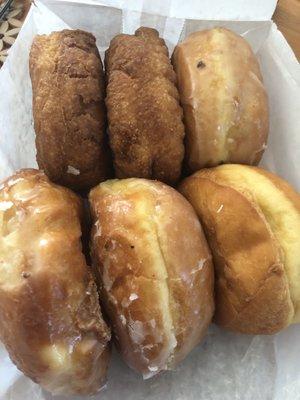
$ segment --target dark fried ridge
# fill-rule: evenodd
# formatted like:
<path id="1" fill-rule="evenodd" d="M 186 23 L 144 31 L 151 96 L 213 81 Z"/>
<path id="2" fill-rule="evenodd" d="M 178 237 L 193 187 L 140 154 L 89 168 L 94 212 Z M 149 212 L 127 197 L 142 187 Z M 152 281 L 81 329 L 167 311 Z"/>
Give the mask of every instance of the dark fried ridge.
<path id="1" fill-rule="evenodd" d="M 104 98 L 105 93 L 103 67 L 93 35 L 79 30 L 64 30 L 60 32 L 55 32 L 48 36 L 44 35 L 35 37 L 30 54 L 30 72 L 33 90 L 33 113 L 36 136 L 37 160 L 39 167 L 44 170 L 51 180 L 78 190 L 87 189 L 106 179 L 109 173 L 109 164 L 108 149 L 105 143 L 105 126 L 106 122 Z M 70 173 L 70 167 L 76 168 L 75 173 Z M 78 175 L 76 170 L 81 171 Z"/>
<path id="2" fill-rule="evenodd" d="M 182 121 L 182 110 L 179 104 L 179 97 L 176 85 L 176 77 L 168 57 L 168 51 L 163 39 L 159 38 L 157 30 L 148 28 L 139 28 L 134 35 L 119 34 L 112 40 L 109 48 L 106 53 L 105 61 L 108 84 L 106 102 L 108 114 L 110 143 L 114 156 L 114 165 L 117 178 L 132 177 L 154 178 L 168 183 L 173 184 L 180 178 L 182 161 L 184 153 L 183 139 L 184 135 L 184 127 Z"/>

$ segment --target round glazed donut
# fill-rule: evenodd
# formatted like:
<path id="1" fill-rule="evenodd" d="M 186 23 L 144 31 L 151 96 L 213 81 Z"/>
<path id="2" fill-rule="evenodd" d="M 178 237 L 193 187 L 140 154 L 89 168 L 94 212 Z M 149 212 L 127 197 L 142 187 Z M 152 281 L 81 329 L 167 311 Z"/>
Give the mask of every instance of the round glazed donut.
<path id="1" fill-rule="evenodd" d="M 110 352 L 108 345 L 110 338 L 110 331 L 102 317 L 96 287 L 93 276 L 87 265 L 81 249 L 81 231 L 82 205 L 78 197 L 67 189 L 52 184 L 40 170 L 21 170 L 2 184 L 0 192 L 0 339 L 6 347 L 12 360 L 21 371 L 45 389 L 55 394 L 79 394 L 83 395 L 95 393 L 100 390 L 105 381 Z"/>
<path id="2" fill-rule="evenodd" d="M 276 175 L 259 168 L 239 165 L 225 165 L 215 168 L 202 170 L 183 181 L 179 189 L 193 205 L 202 223 L 213 255 L 216 277 L 216 322 L 232 330 L 250 334 L 269 334 L 277 332 L 292 323 L 300 322 L 300 195 L 287 183 Z"/>
<path id="3" fill-rule="evenodd" d="M 148 377 L 173 367 L 189 353 L 192 348 L 200 342 L 211 320 L 214 308 L 213 301 L 213 271 L 210 252 L 197 217 L 189 203 L 175 190 L 159 182 L 137 179 L 125 179 L 108 181 L 95 187 L 90 194 L 90 201 L 94 222 L 92 233 L 92 256 L 94 265 L 98 273 L 105 310 L 109 318 L 117 345 L 123 357 L 130 367 Z"/>
<path id="4" fill-rule="evenodd" d="M 226 163 L 257 164 L 260 160 L 266 146 L 269 124 L 267 95 L 263 85 L 259 65 L 248 43 L 240 36 L 225 28 L 216 28 L 193 33 L 176 46 L 172 59 L 178 80 L 178 85 L 181 102 L 184 112 L 184 119 L 186 131 L 186 163 L 189 171 L 194 172 L 202 168 L 215 166 L 219 164 Z"/>

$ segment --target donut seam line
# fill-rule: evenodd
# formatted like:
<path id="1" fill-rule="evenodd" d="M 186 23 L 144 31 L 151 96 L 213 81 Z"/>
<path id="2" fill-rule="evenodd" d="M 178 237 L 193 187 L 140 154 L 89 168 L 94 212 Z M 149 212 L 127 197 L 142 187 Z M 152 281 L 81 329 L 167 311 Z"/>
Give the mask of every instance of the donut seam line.
<path id="1" fill-rule="evenodd" d="M 154 224 L 155 234 L 161 257 L 164 263 L 164 265 L 167 277 L 165 278 L 165 282 L 167 287 L 168 295 L 168 306 L 170 318 L 172 325 L 171 329 L 170 330 L 172 335 L 176 342 L 174 346 L 169 350 L 169 354 L 167 360 L 166 359 L 166 364 L 164 369 L 168 369 L 172 362 L 175 356 L 175 352 L 177 345 L 177 341 L 176 336 L 174 330 L 174 321 L 172 313 L 170 309 L 170 300 L 172 296 L 169 285 L 169 276 L 167 266 L 167 264 L 163 250 L 159 233 L 158 223 L 157 219 L 158 219 L 157 211 L 154 211 L 153 216 L 153 220 Z M 171 336 L 168 341 L 168 343 L 171 339 Z"/>

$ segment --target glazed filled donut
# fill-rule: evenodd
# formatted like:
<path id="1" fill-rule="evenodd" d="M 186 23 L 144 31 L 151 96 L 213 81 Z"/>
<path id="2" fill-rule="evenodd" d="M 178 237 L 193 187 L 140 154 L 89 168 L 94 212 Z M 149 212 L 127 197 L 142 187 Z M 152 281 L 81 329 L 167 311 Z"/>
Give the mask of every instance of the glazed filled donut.
<path id="1" fill-rule="evenodd" d="M 97 186 L 90 192 L 90 202 L 94 223 L 91 240 L 93 264 L 98 274 L 105 310 L 110 320 L 116 343 L 123 357 L 128 365 L 146 377 L 150 377 L 164 370 L 172 368 L 181 360 L 201 341 L 211 320 L 214 308 L 213 295 L 213 271 L 210 252 L 197 217 L 189 203 L 177 192 L 163 183 L 141 179 L 110 180 Z"/>
<path id="2" fill-rule="evenodd" d="M 82 206 L 78 197 L 67 189 L 52 184 L 42 171 L 32 170 L 20 170 L 1 185 L 0 196 L 0 339 L 6 347 L 12 360 L 21 371 L 51 393 L 68 395 L 75 394 L 87 395 L 98 392 L 105 382 L 110 353 L 108 343 L 110 339 L 110 331 L 102 317 L 94 278 L 86 262 L 81 249 L 81 230 Z"/>
<path id="3" fill-rule="evenodd" d="M 58 32 L 54 32 L 49 35 L 36 36 L 33 42 L 30 53 L 30 72 L 33 94 L 33 109 L 34 125 L 36 136 L 37 160 L 39 167 L 44 170 L 50 179 L 55 182 L 79 191 L 87 190 L 104 180 L 110 175 L 110 157 L 105 135 L 106 119 L 104 99 L 105 95 L 104 77 L 102 64 L 94 36 L 90 33 L 79 30 L 65 30 Z"/>
<path id="4" fill-rule="evenodd" d="M 174 67 L 177 74 L 181 102 L 184 112 L 184 119 L 186 130 L 186 165 L 189 172 L 194 172 L 202 168 L 215 166 L 224 163 L 258 164 L 266 147 L 269 123 L 267 95 L 262 80 L 259 65 L 248 43 L 240 36 L 225 28 L 215 28 L 210 30 L 199 31 L 191 34 L 181 43 L 177 45 L 172 57 Z"/>
<path id="5" fill-rule="evenodd" d="M 115 171 L 118 178 L 136 177 L 157 179 L 173 185 L 180 178 L 184 149 L 183 141 L 184 135 L 184 126 L 182 120 L 182 110 L 179 104 L 179 97 L 176 85 L 176 77 L 168 56 L 168 50 L 163 39 L 160 38 L 156 30 L 142 27 L 137 30 L 134 35 L 119 34 L 111 41 L 110 46 L 106 53 L 105 61 L 107 80 L 107 93 L 106 102 L 108 117 L 110 145 L 113 153 Z"/>
<path id="6" fill-rule="evenodd" d="M 213 255 L 216 277 L 216 322 L 225 327 L 238 332 L 253 334 L 273 334 L 293 323 L 300 323 L 300 195 L 287 183 L 276 175 L 259 168 L 239 165 L 224 165 L 215 168 L 202 170 L 183 181 L 179 189 L 193 205 L 202 223 Z"/>

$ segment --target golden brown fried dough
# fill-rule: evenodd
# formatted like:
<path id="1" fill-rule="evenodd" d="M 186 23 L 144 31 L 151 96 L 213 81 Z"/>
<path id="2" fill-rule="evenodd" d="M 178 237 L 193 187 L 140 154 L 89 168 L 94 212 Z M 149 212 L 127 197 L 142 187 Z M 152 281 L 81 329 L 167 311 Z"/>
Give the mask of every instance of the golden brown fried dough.
<path id="1" fill-rule="evenodd" d="M 37 160 L 39 167 L 44 170 L 51 180 L 76 190 L 86 190 L 107 178 L 110 172 L 109 151 L 105 141 L 105 128 L 106 120 L 104 99 L 105 95 L 104 78 L 102 64 L 93 34 L 78 30 L 64 30 L 48 35 L 38 36 L 34 39 L 30 54 L 30 70 L 33 92 L 33 113 L 36 136 Z"/>
<path id="2" fill-rule="evenodd" d="M 210 252 L 200 224 L 194 211 L 188 202 L 175 190 L 159 182 L 136 179 L 108 181 L 97 186 L 90 192 L 90 201 L 94 222 L 92 233 L 92 254 L 93 262 L 99 277 L 105 309 L 109 317 L 117 344 L 123 357 L 130 367 L 148 377 L 173 367 L 187 355 L 202 339 L 212 318 L 214 308 L 213 297 L 213 271 Z"/>
<path id="3" fill-rule="evenodd" d="M 110 332 L 102 317 L 95 283 L 81 249 L 81 233 L 80 220 L 82 216 L 82 206 L 78 197 L 67 189 L 52 184 L 40 170 L 24 170 L 17 173 L 2 184 L 0 192 L 0 339 L 5 345 L 13 361 L 19 369 L 44 388 L 55 394 L 91 394 L 97 392 L 104 383 L 110 355 L 108 344 L 110 337 Z"/>
<path id="4" fill-rule="evenodd" d="M 176 85 L 176 77 L 168 57 L 168 51 L 163 39 L 159 38 L 157 30 L 148 28 L 139 28 L 134 35 L 118 35 L 111 42 L 105 58 L 107 81 L 107 94 L 106 101 L 108 116 L 110 143 L 113 153 L 115 171 L 118 178 L 132 177 L 151 178 L 160 180 L 173 185 L 180 178 L 184 149 L 183 141 L 184 135 L 184 127 L 182 121 L 182 110 L 179 104 L 179 97 Z"/>
<path id="5" fill-rule="evenodd" d="M 177 74 L 180 97 L 184 112 L 184 118 L 186 130 L 186 163 L 189 170 L 194 172 L 204 167 L 212 167 L 224 163 L 258 164 L 266 147 L 269 123 L 267 94 L 263 85 L 259 65 L 247 41 L 233 32 L 224 28 L 215 28 L 194 33 L 190 35 L 176 47 L 172 57 L 172 61 Z"/>
<path id="6" fill-rule="evenodd" d="M 186 179 L 181 185 L 180 189 L 194 207 L 201 220 L 213 254 L 216 276 L 216 322 L 232 330 L 250 334 L 273 334 L 293 323 L 300 322 L 300 195 L 282 179 L 271 173 L 258 168 L 239 165 L 225 165 L 212 169 L 204 169 Z"/>

